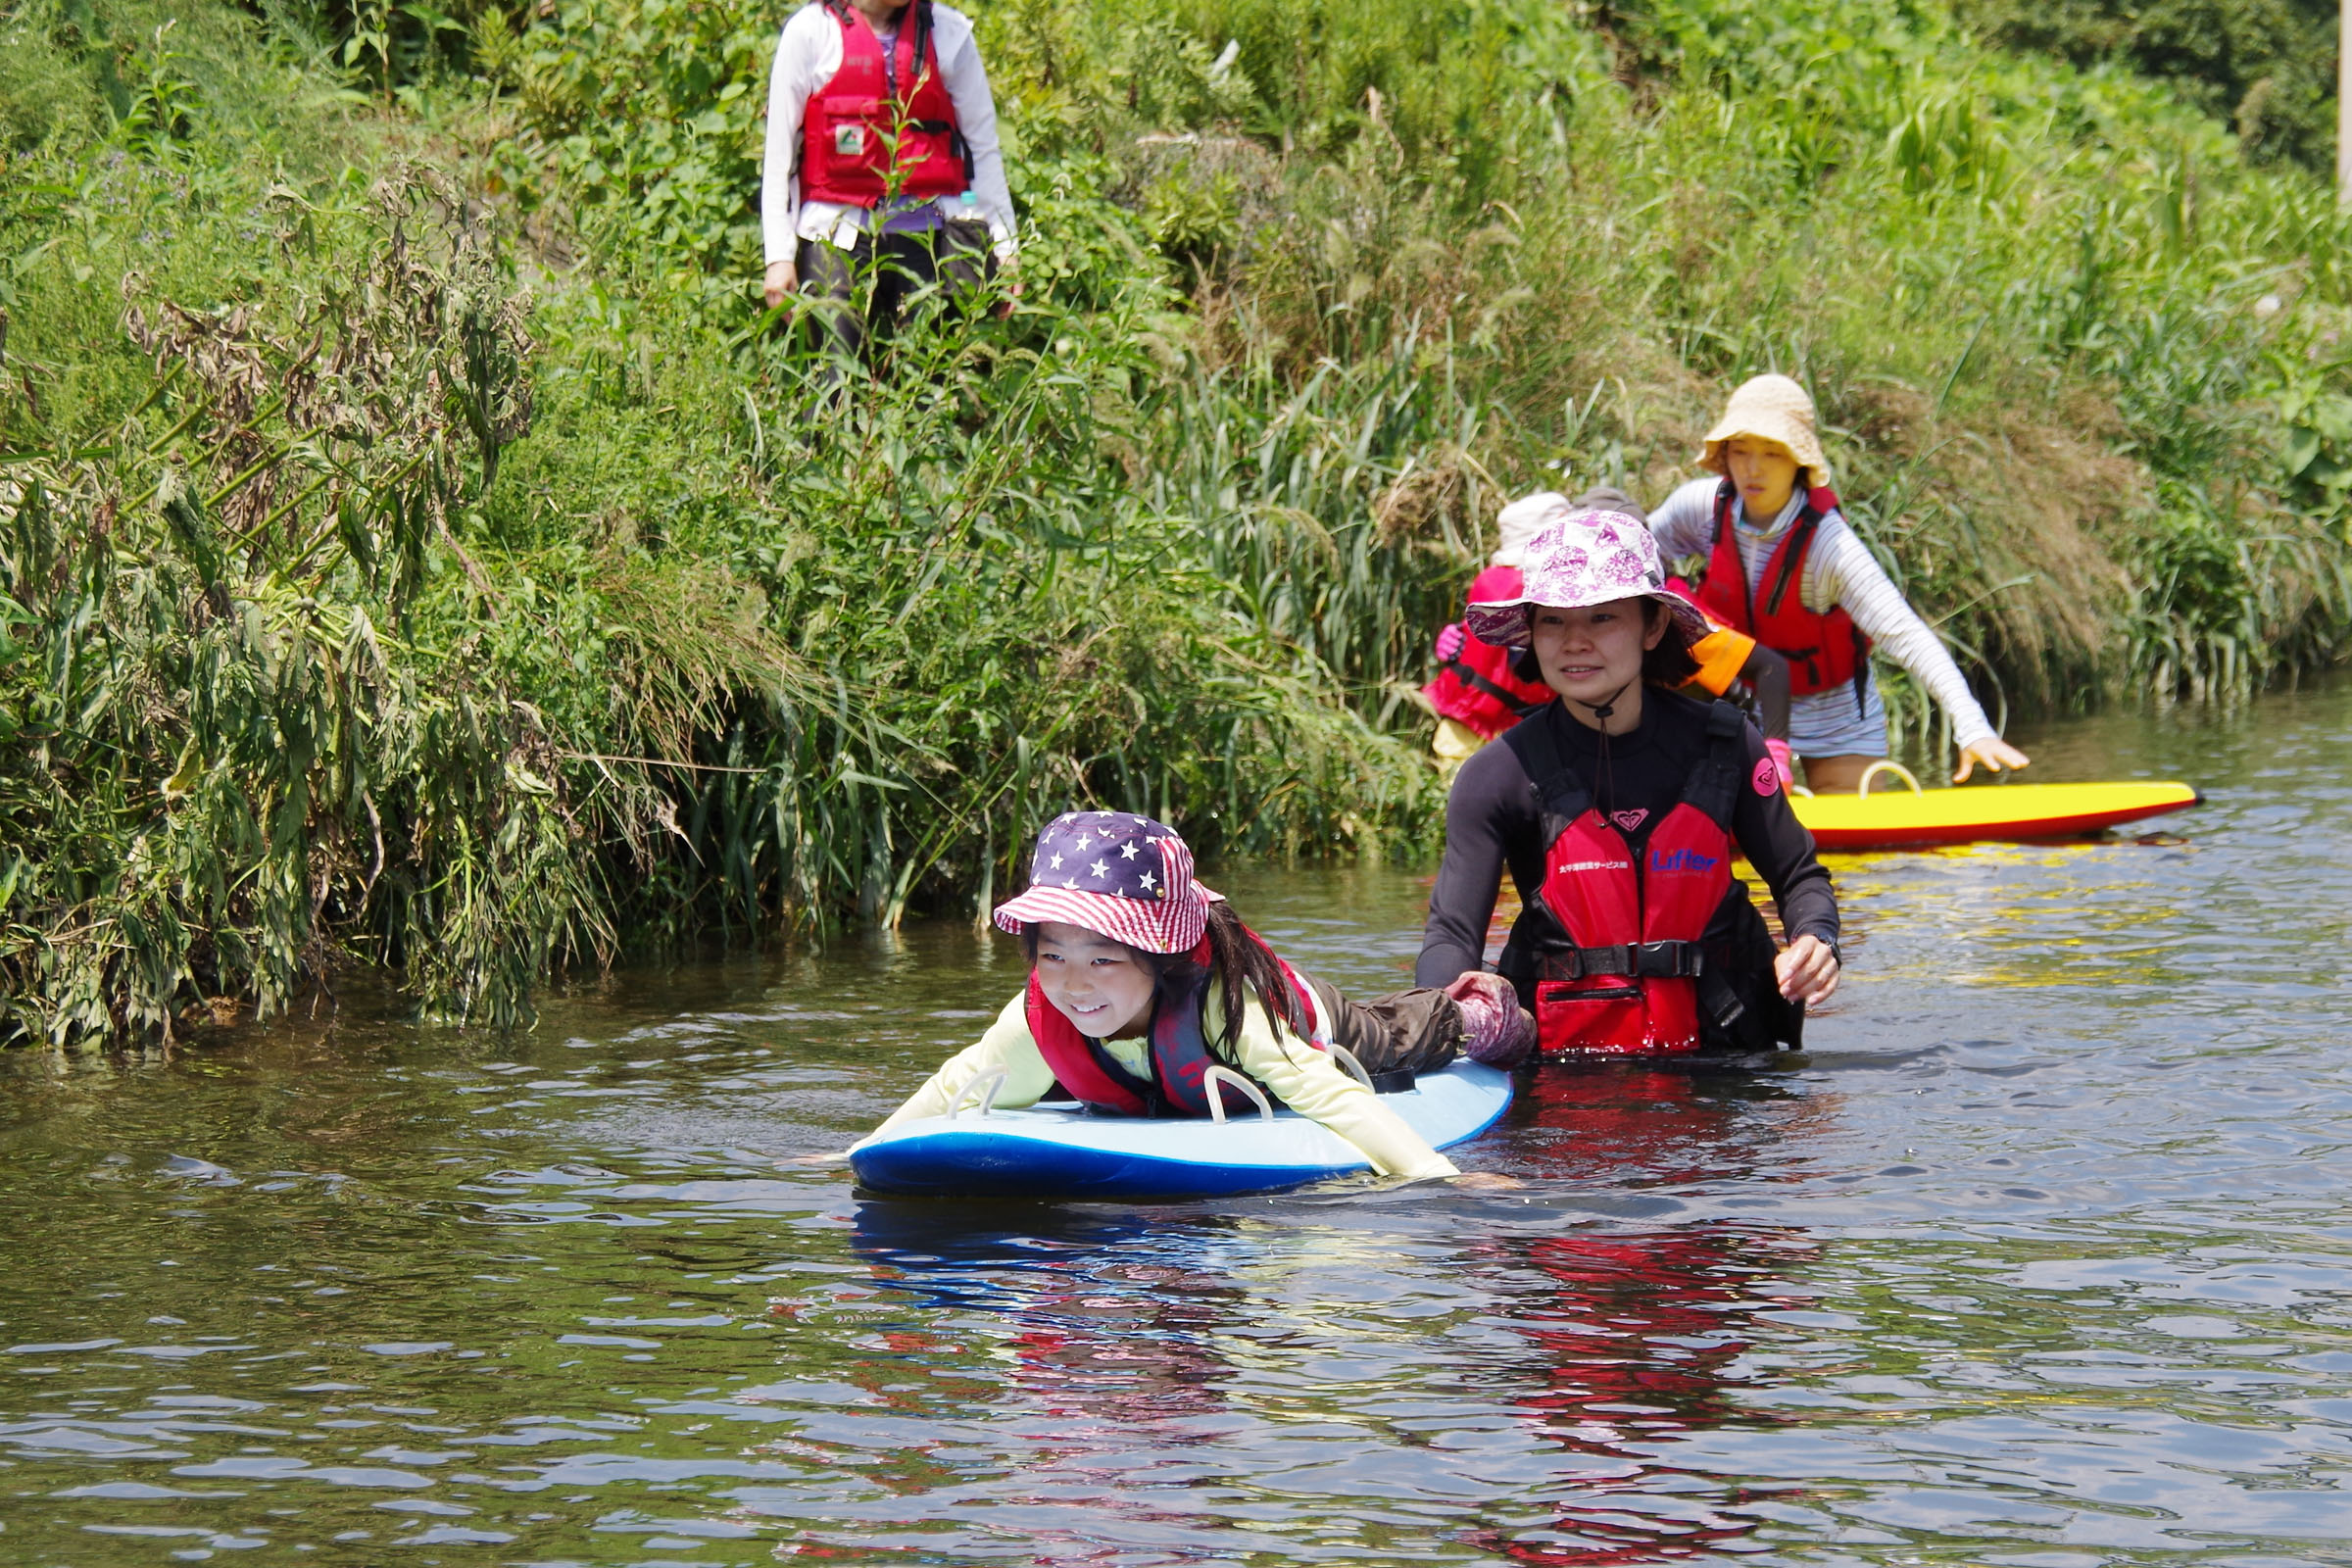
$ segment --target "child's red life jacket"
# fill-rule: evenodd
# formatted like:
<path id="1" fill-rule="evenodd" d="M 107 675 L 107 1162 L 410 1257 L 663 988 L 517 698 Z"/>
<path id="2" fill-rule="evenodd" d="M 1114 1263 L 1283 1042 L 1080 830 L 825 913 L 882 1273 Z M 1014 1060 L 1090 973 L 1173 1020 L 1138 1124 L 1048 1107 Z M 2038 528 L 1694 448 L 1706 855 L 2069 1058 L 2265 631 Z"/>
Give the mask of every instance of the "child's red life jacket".
<path id="1" fill-rule="evenodd" d="M 1731 812 L 1745 777 L 1744 718 L 1732 705 L 1718 701 L 1708 710 L 1708 751 L 1674 808 L 1650 831 L 1638 865 L 1625 827 L 1593 806 L 1588 785 L 1568 763 L 1545 724 L 1522 725 L 1505 736 L 1538 792 L 1546 841 L 1544 882 L 1513 932 L 1499 968 L 1514 979 L 1533 978 L 1540 1048 L 1544 1054 L 1685 1054 L 1701 1049 L 1702 978 L 1709 1009 L 1726 1028 L 1740 1011 L 1723 977 L 1707 974 L 1708 950 L 1728 957 L 1740 916 L 1758 920 L 1732 869 Z"/>
<path id="2" fill-rule="evenodd" d="M 889 197 L 924 198 L 957 194 L 972 183 L 972 162 L 938 66 L 930 0 L 913 0 L 904 13 L 893 48 L 886 53 L 872 28 L 840 0 L 824 0 L 841 32 L 842 63 L 831 78 L 810 96 L 805 108 L 800 174 L 804 199 L 871 208 Z"/>
<path id="3" fill-rule="evenodd" d="M 1422 688 L 1422 695 L 1440 714 L 1456 720 L 1491 740 L 1553 700 L 1554 694 L 1545 684 L 1521 679 L 1510 668 L 1518 651 L 1484 642 L 1466 632 L 1458 656 L 1441 666 L 1438 676 Z M 1524 591 L 1520 568 L 1509 566 L 1490 566 L 1475 579 L 1467 597 L 1471 603 L 1514 600 Z"/>
<path id="4" fill-rule="evenodd" d="M 1868 681 L 1870 642 L 1840 606 L 1819 613 L 1804 607 L 1799 590 L 1807 559 L 1824 516 L 1836 508 L 1836 495 L 1825 487 L 1809 491 L 1804 508 L 1766 563 L 1762 598 L 1748 583 L 1734 530 L 1738 489 L 1728 478 L 1717 489 L 1713 544 L 1697 603 L 1721 623 L 1754 638 L 1788 661 L 1791 694 L 1807 695 L 1853 683 L 1860 712 Z"/>
<path id="5" fill-rule="evenodd" d="M 1148 1081 L 1129 1071 L 1097 1041 L 1085 1037 L 1046 997 L 1033 972 L 1027 984 L 1025 1011 L 1030 1034 L 1062 1089 L 1094 1110 L 1111 1114 L 1203 1116 L 1210 1114 L 1205 1074 L 1210 1065 L 1238 1066 L 1220 1061 L 1207 1048 L 1202 1007 L 1210 978 L 1206 939 L 1193 956 L 1202 970 L 1184 991 L 1160 995 L 1149 1030 L 1153 1078 Z M 1330 1044 L 1312 994 L 1287 962 L 1277 958 L 1311 1028 L 1307 1043 L 1320 1050 Z M 1246 1097 L 1228 1083 L 1216 1086 L 1229 1115 L 1254 1109 Z"/>

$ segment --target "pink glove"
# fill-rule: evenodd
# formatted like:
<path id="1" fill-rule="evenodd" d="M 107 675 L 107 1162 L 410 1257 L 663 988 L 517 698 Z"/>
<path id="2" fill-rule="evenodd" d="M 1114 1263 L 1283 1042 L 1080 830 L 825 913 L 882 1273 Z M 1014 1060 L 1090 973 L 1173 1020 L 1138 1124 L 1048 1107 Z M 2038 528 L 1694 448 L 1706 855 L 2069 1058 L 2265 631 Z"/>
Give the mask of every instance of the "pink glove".
<path id="1" fill-rule="evenodd" d="M 1458 657 L 1466 639 L 1465 627 L 1460 623 L 1449 623 L 1441 630 L 1436 640 L 1435 651 L 1437 660 L 1442 663 L 1450 662 Z"/>
<path id="2" fill-rule="evenodd" d="M 1789 745 L 1785 741 L 1766 737 L 1764 744 L 1769 756 L 1778 768 L 1784 793 L 1794 785 L 1793 760 Z"/>
<path id="3" fill-rule="evenodd" d="M 1535 1021 L 1520 1005 L 1512 983 L 1497 974 L 1470 971 L 1443 989 L 1457 1003 L 1466 1034 L 1460 1050 L 1469 1059 L 1506 1069 L 1521 1064 L 1534 1053 L 1539 1042 Z"/>

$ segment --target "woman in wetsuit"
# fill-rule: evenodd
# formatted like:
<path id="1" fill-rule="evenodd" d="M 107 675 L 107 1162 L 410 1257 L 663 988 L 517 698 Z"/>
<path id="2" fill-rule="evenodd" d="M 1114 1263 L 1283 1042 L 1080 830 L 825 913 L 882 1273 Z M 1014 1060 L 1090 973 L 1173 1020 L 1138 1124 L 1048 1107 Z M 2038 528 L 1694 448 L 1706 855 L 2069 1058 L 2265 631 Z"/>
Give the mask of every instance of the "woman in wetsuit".
<path id="1" fill-rule="evenodd" d="M 1451 787 L 1446 855 L 1432 900 L 1416 984 L 1457 988 L 1483 967 L 1484 940 L 1506 865 L 1525 906 L 1497 966 L 1535 1016 L 1543 1054 L 1682 1054 L 1767 1050 L 1800 1043 L 1803 1006 L 1828 999 L 1838 983 L 1838 911 L 1810 835 L 1795 818 L 1760 734 L 1730 706 L 1674 695 L 1694 668 L 1689 646 L 1707 629 L 1697 610 L 1666 589 L 1654 542 L 1639 518 L 1591 508 L 1558 514 L 1527 546 L 1520 596 L 1469 607 L 1471 633 L 1516 649 L 1556 698 L 1469 760 Z M 1779 952 L 1730 863 L 1741 853 L 1772 889 L 1790 942 Z"/>

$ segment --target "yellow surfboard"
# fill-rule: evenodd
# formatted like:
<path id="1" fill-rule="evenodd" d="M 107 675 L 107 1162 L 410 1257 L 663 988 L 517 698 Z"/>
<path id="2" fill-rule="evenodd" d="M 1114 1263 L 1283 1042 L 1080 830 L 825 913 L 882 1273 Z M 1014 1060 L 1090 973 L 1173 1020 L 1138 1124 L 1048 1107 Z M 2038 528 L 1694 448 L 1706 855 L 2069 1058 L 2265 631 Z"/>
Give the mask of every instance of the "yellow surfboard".
<path id="1" fill-rule="evenodd" d="M 1868 795 L 1796 796 L 1792 802 L 1797 816 L 1824 850 L 1866 850 L 1956 844 L 1984 840 L 2025 840 L 2077 836 L 2201 805 L 2201 792 L 2183 783 L 2124 783 L 2017 784 L 1912 791 L 1901 786 L 1876 788 Z"/>

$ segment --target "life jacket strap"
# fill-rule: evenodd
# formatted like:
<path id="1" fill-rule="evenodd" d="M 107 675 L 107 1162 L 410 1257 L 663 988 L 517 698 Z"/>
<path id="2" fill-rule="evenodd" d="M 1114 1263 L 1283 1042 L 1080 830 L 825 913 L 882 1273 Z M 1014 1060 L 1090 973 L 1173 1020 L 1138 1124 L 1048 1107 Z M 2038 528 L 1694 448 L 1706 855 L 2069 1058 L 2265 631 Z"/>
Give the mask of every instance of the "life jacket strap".
<path id="1" fill-rule="evenodd" d="M 1592 805 L 1591 793 L 1584 780 L 1567 760 L 1546 722 L 1536 721 L 1517 724 L 1502 736 L 1503 743 L 1516 754 L 1531 784 L 1544 818 L 1544 842 L 1547 846 Z"/>
<path id="2" fill-rule="evenodd" d="M 975 180 L 975 165 L 972 153 L 958 125 L 952 120 L 920 120 L 908 122 L 910 128 L 923 133 L 950 137 L 951 150 L 960 161 L 967 190 Z M 911 51 L 915 70 L 920 73 L 932 57 L 931 40 L 935 25 L 932 0 L 916 0 L 911 7 L 914 31 Z M 894 98 L 897 91 L 894 63 L 891 82 Z"/>
<path id="3" fill-rule="evenodd" d="M 1710 704 L 1707 718 L 1708 750 L 1705 758 L 1694 769 L 1682 798 L 1730 832 L 1739 793 L 1746 778 L 1743 739 L 1747 721 L 1743 712 L 1729 701 L 1718 699 Z"/>
<path id="4" fill-rule="evenodd" d="M 1694 978 L 1704 973 L 1703 948 L 1699 942 L 1668 940 L 1598 947 L 1573 947 L 1543 955 L 1539 978 L 1546 980 L 1571 980 L 1593 976 L 1612 976 L 1644 979 Z"/>
<path id="5" fill-rule="evenodd" d="M 1168 1113 L 1166 1100 L 1157 1082 L 1134 1073 L 1115 1057 L 1101 1041 L 1081 1036 L 1082 1041 L 1098 1066 L 1118 1085 L 1144 1102 L 1146 1107 L 1142 1114 L 1149 1117 L 1162 1116 Z M 1105 1115 L 1118 1112 L 1104 1110 Z"/>
<path id="6" fill-rule="evenodd" d="M 1522 720 L 1546 707 L 1551 699 L 1548 694 L 1541 700 L 1526 699 L 1494 682 L 1457 659 L 1440 665 L 1442 670 L 1453 674 L 1461 683 L 1501 702 Z"/>
<path id="7" fill-rule="evenodd" d="M 1765 593 L 1764 613 L 1778 615 L 1789 590 L 1795 583 L 1799 567 L 1807 560 L 1822 517 L 1808 502 L 1803 508 L 1779 555 L 1781 568 L 1775 581 Z"/>

